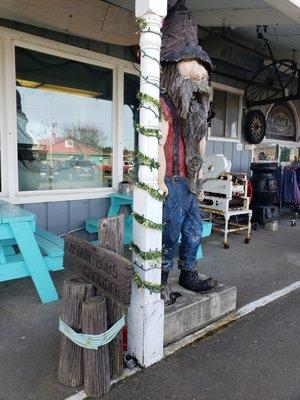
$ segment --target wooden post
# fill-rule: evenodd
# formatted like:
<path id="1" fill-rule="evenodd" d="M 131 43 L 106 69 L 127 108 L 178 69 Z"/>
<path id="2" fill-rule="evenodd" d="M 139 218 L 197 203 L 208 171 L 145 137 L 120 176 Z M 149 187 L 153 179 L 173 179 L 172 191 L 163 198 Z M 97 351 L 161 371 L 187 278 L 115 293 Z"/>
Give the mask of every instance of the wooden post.
<path id="1" fill-rule="evenodd" d="M 124 215 L 122 214 L 115 217 L 105 218 L 101 219 L 99 229 L 101 240 L 101 246 L 117 253 L 118 254 L 123 255 L 124 251 Z M 123 354 L 123 349 L 122 330 L 109 344 L 110 372 L 112 380 L 113 379 L 123 374 L 124 367 Z M 107 297 L 107 309 L 108 329 L 123 316 L 126 309 Z"/>
<path id="2" fill-rule="evenodd" d="M 86 300 L 94 295 L 94 289 L 92 285 L 79 278 L 66 279 L 63 286 L 63 300 L 62 317 L 63 321 L 73 328 L 76 332 L 81 329 L 81 317 L 82 303 Z M 78 346 L 65 336 L 62 333 L 61 338 L 60 353 L 58 371 L 58 378 L 61 383 L 67 386 L 71 386 L 72 387 L 81 385 L 83 382 L 82 348 Z"/>
<path id="3" fill-rule="evenodd" d="M 100 397 L 108 393 L 110 389 L 110 372 L 109 363 L 108 346 L 106 345 L 100 347 L 96 350 L 83 349 L 84 371 L 84 391 L 86 396 L 95 397 Z M 107 330 L 107 318 L 106 301 L 105 297 L 102 297 L 94 297 L 84 302 L 82 310 L 82 321 L 83 333 L 93 335 L 102 333 Z"/>
<path id="4" fill-rule="evenodd" d="M 140 108 L 140 125 L 147 129 L 159 129 L 159 107 L 147 99 L 150 95 L 158 104 L 160 96 L 160 70 L 161 28 L 163 20 L 167 13 L 167 0 L 135 0 L 135 16 L 141 19 L 143 26 L 140 37 L 140 47 L 141 51 L 140 68 L 141 75 L 140 80 L 140 91 L 145 97 L 144 106 Z M 140 288 L 140 291 L 134 283 L 132 291 L 132 299 L 128 314 L 128 343 L 129 353 L 136 358 L 141 365 L 147 367 L 163 358 L 164 304 L 160 297 L 160 293 L 151 293 L 146 289 Z M 151 196 L 148 192 L 136 187 L 133 196 L 133 211 L 149 220 L 158 224 L 162 224 L 162 203 Z M 143 252 L 160 251 L 162 246 L 162 235 L 161 231 L 144 226 L 134 219 L 133 224 L 133 242 Z M 161 284 L 160 262 L 151 260 L 144 260 L 133 252 L 134 267 L 141 280 L 157 284 Z M 158 160 L 158 138 L 144 135 L 140 131 L 139 136 L 139 151 L 151 159 Z M 145 165 L 139 165 L 139 180 L 154 189 L 158 190 L 158 170 Z"/>

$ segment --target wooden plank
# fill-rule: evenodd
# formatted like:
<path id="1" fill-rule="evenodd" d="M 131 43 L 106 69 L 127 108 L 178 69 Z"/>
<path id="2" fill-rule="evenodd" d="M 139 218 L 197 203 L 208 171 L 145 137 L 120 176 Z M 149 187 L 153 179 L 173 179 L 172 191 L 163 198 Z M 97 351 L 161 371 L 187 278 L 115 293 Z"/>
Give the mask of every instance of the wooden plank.
<path id="1" fill-rule="evenodd" d="M 3 246 L 4 254 L 6 256 L 8 256 L 15 255 L 15 251 L 13 246 Z"/>
<path id="2" fill-rule="evenodd" d="M 113 204 L 124 205 L 129 204 L 133 204 L 133 197 L 132 195 L 128 196 L 120 194 L 111 194 L 110 197 Z"/>
<path id="3" fill-rule="evenodd" d="M 7 239 L 1 240 L 1 245 L 2 243 L 3 247 L 16 245 L 16 241 L 13 237 L 12 239 Z"/>
<path id="4" fill-rule="evenodd" d="M 63 247 L 58 246 L 55 244 L 40 236 L 36 234 L 35 233 L 35 237 L 40 248 L 46 255 L 54 257 L 59 256 L 63 256 Z"/>
<path id="5" fill-rule="evenodd" d="M 127 307 L 130 305 L 132 284 L 132 263 L 123 257 L 109 250 L 94 245 L 84 240 L 71 235 L 65 235 L 64 264 L 65 269 L 74 270 L 78 272 L 83 277 L 97 288 L 101 290 L 102 294 Z"/>
<path id="6" fill-rule="evenodd" d="M 36 231 L 35 231 L 39 236 L 44 238 L 48 241 L 63 249 L 64 243 L 64 241 L 62 237 L 60 237 L 53 233 L 45 230 L 39 227 L 36 227 Z"/>
<path id="7" fill-rule="evenodd" d="M 0 240 L 9 240 L 14 239 L 15 241 L 14 234 L 11 228 L 10 223 L 4 223 L 0 222 Z M 31 229 L 34 233 L 35 229 L 35 221 L 33 221 L 28 222 L 28 223 L 31 228 Z M 19 221 L 18 221 L 17 223 L 23 223 Z M 13 222 L 15 222 L 14 220 Z"/>
<path id="8" fill-rule="evenodd" d="M 6 263 L 5 252 L 4 254 L 4 249 L 1 243 L 0 244 L 0 264 L 4 264 Z"/>
<path id="9" fill-rule="evenodd" d="M 35 215 L 24 209 L 20 207 L 6 202 L 2 200 L 0 204 L 0 217 L 3 223 L 8 222 L 14 221 L 12 222 L 21 221 L 30 221 L 35 220 Z"/>
<path id="10" fill-rule="evenodd" d="M 6 264 L 0 264 L 0 282 L 3 282 L 30 276 L 30 273 L 23 258 L 21 253 L 13 255 L 6 255 Z M 57 271 L 63 269 L 63 257 L 52 257 L 44 256 L 43 259 L 48 271 Z"/>
<path id="11" fill-rule="evenodd" d="M 98 231 L 99 218 L 96 218 L 92 219 L 87 219 L 86 222 L 86 231 L 89 233 L 97 233 Z"/>
<path id="12" fill-rule="evenodd" d="M 130 206 L 132 210 L 133 201 L 133 197 L 131 196 L 127 196 L 119 194 L 113 194 L 109 197 L 111 198 L 111 202 L 110 207 L 108 212 L 107 217 L 117 216 L 120 210 L 120 207 L 123 206 Z"/>
<path id="13" fill-rule="evenodd" d="M 101 219 L 99 226 L 99 230 L 101 238 L 101 246 L 123 256 L 124 252 L 124 214 L 122 214 L 114 217 Z M 124 369 L 123 352 L 123 347 L 122 332 L 119 332 L 115 339 L 109 343 L 110 373 L 111 378 L 114 379 L 122 375 Z M 111 299 L 107 299 L 107 310 L 108 328 L 112 326 L 123 316 L 125 311 L 123 307 Z"/>
<path id="14" fill-rule="evenodd" d="M 48 270 L 46 266 L 37 243 L 35 239 L 34 234 L 28 222 L 18 222 L 16 223 L 10 223 L 10 225 L 20 250 L 35 286 L 42 302 L 45 303 L 58 300 L 58 295 Z"/>

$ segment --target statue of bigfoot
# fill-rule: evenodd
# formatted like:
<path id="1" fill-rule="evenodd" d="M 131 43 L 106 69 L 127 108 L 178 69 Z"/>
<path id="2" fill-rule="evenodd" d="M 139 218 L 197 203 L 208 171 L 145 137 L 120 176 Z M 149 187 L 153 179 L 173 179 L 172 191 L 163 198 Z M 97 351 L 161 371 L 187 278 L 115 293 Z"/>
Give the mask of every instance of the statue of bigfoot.
<path id="1" fill-rule="evenodd" d="M 198 292 L 207 292 L 217 284 L 212 278 L 201 280 L 195 267 L 197 252 L 201 241 L 202 221 L 198 202 L 203 200 L 201 167 L 205 149 L 206 134 L 208 123 L 211 62 L 205 51 L 198 45 L 197 28 L 186 5 L 185 1 L 181 0 L 169 2 L 169 10 L 162 29 L 162 43 L 161 60 L 162 64 L 161 87 L 161 97 L 162 117 L 161 128 L 162 136 L 160 141 L 159 154 L 160 165 L 158 183 L 160 188 L 166 196 L 163 208 L 163 249 L 162 280 L 165 290 L 165 298 L 169 290 L 167 284 L 169 271 L 173 268 L 173 260 L 180 235 L 181 241 L 179 248 L 179 266 L 180 272 L 179 284 L 186 289 Z"/>

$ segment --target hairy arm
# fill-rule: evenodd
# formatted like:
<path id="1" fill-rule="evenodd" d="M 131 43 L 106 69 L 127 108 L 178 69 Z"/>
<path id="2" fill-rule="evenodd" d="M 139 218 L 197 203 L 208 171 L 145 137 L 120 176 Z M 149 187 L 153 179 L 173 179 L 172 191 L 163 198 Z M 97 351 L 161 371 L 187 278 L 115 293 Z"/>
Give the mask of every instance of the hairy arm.
<path id="1" fill-rule="evenodd" d="M 158 156 L 158 160 L 160 165 L 158 171 L 158 185 L 164 195 L 168 195 L 168 189 L 166 185 L 165 184 L 164 180 L 166 172 L 166 162 L 164 150 L 164 146 L 166 142 L 168 133 L 169 125 L 168 121 L 163 118 L 160 124 L 161 139 L 160 137 L 159 141 Z"/>

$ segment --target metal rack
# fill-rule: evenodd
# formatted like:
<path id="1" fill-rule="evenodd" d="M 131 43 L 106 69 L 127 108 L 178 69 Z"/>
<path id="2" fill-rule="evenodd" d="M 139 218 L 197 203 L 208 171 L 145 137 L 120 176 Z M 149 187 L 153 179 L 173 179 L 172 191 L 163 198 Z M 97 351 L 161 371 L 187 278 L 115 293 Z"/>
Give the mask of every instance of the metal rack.
<path id="1" fill-rule="evenodd" d="M 223 245 L 227 250 L 230 246 L 228 239 L 228 234 L 235 232 L 246 231 L 244 242 L 249 244 L 251 237 L 251 226 L 252 210 L 249 209 L 250 201 L 247 190 L 248 190 L 248 181 L 247 174 L 243 173 L 235 173 L 223 172 L 216 178 L 205 180 L 203 184 L 204 195 L 204 199 L 200 206 L 203 211 L 208 212 L 210 221 L 214 223 L 214 228 L 224 233 Z M 246 224 L 239 223 L 237 217 L 245 214 L 248 218 Z M 236 217 L 236 222 L 231 221 L 231 217 Z"/>

